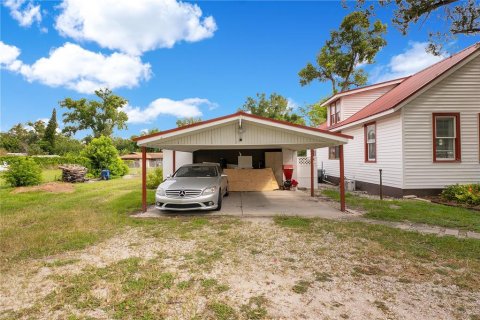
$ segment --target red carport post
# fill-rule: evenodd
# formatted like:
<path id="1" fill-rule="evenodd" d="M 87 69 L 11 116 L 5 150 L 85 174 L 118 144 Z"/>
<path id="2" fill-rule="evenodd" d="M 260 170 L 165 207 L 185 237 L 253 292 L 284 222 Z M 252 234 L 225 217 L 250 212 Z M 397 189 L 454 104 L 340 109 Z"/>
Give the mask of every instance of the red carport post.
<path id="1" fill-rule="evenodd" d="M 339 145 L 339 155 L 340 175 L 340 180 L 339 185 L 341 209 L 342 212 L 345 212 L 346 209 L 345 204 L 345 192 L 344 173 L 344 150 L 343 145 Z"/>
<path id="2" fill-rule="evenodd" d="M 315 153 L 315 149 L 311 149 L 310 152 L 310 165 L 311 183 L 311 197 L 314 197 L 315 188 L 313 187 L 315 186 L 314 181 L 314 167 Z"/>
<path id="3" fill-rule="evenodd" d="M 174 149 L 172 152 L 172 177 L 175 172 L 176 170 L 176 152 Z"/>
<path id="4" fill-rule="evenodd" d="M 147 211 L 147 199 L 146 180 L 146 147 L 141 147 L 142 153 L 142 211 L 145 212 Z"/>

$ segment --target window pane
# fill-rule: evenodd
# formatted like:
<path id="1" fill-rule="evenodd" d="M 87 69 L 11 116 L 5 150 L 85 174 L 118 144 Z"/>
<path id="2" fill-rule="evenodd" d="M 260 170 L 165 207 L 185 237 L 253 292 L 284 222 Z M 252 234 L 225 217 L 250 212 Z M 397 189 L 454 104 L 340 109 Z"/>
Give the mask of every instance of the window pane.
<path id="1" fill-rule="evenodd" d="M 375 125 L 371 125 L 367 126 L 367 143 L 374 143 L 375 141 Z"/>
<path id="2" fill-rule="evenodd" d="M 368 146 L 368 159 L 371 160 L 375 160 L 376 158 L 376 152 L 375 143 L 369 143 Z"/>
<path id="3" fill-rule="evenodd" d="M 454 117 L 437 117 L 436 120 L 436 137 L 455 137 L 455 124 Z"/>
<path id="4" fill-rule="evenodd" d="M 455 159 L 455 139 L 453 138 L 439 138 L 441 139 L 436 139 L 436 158 L 439 159 Z"/>

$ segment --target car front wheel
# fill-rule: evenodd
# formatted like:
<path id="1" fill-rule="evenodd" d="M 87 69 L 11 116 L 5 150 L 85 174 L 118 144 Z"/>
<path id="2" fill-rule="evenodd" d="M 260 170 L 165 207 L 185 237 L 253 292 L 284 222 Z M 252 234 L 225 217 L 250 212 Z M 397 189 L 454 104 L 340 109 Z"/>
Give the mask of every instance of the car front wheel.
<path id="1" fill-rule="evenodd" d="M 222 199 L 222 194 L 223 193 L 219 192 L 219 195 L 217 203 L 217 208 L 214 210 L 219 211 L 220 211 L 222 207 L 222 203 L 223 197 Z"/>

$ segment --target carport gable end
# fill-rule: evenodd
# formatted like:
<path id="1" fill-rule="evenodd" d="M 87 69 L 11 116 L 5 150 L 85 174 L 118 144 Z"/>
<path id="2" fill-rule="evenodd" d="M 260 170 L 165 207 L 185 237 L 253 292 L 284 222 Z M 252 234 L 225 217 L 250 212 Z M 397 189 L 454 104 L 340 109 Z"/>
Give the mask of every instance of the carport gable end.
<path id="1" fill-rule="evenodd" d="M 285 148 L 296 151 L 314 148 L 319 148 L 345 144 L 353 137 L 344 134 L 329 132 L 321 129 L 299 125 L 249 114 L 244 112 L 238 112 L 233 114 L 189 125 L 135 138 L 134 139 L 139 146 L 152 147 L 171 150 L 191 152 L 202 149 L 242 149 L 254 147 L 259 148 Z"/>
<path id="2" fill-rule="evenodd" d="M 333 133 L 320 129 L 257 116 L 240 111 L 233 114 L 149 135 L 138 137 L 134 139 L 141 148 L 144 155 L 146 147 L 160 148 L 164 150 L 172 150 L 174 160 L 176 151 L 192 152 L 199 150 L 209 150 L 270 149 L 278 149 L 296 151 L 309 149 L 313 150 L 319 148 L 346 144 L 353 137 L 339 133 Z M 142 171 L 142 199 L 146 199 L 146 170 L 144 165 Z M 341 188 L 342 210 L 344 209 L 344 201 L 343 188 Z M 313 173 L 311 176 L 312 196 L 314 183 Z M 340 166 L 343 165 L 343 153 L 341 152 Z M 172 173 L 176 168 L 175 161 L 173 164 Z M 313 171 L 313 152 L 311 162 Z M 145 200 L 142 207 L 146 210 Z"/>

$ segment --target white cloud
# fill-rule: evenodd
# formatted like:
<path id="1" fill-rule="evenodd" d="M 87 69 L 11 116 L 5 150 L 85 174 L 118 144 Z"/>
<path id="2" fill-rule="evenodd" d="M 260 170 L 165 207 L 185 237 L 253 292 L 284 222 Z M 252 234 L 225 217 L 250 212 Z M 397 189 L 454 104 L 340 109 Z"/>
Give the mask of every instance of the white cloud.
<path id="1" fill-rule="evenodd" d="M 390 60 L 389 64 L 385 66 L 379 66 L 374 69 L 372 73 L 375 82 L 380 82 L 411 75 L 445 58 L 445 54 L 440 56 L 436 56 L 426 52 L 427 42 L 409 42 L 408 48 L 405 49 L 404 52 L 393 56 Z"/>
<path id="2" fill-rule="evenodd" d="M 20 54 L 20 49 L 14 46 L 5 44 L 3 41 L 0 41 L 0 68 L 5 68 L 9 70 L 14 71 L 21 65 L 21 62 L 17 59 Z"/>
<path id="3" fill-rule="evenodd" d="M 149 123 L 153 121 L 158 117 L 162 115 L 167 115 L 174 116 L 178 118 L 198 117 L 203 116 L 200 107 L 204 106 L 210 109 L 212 106 L 216 106 L 216 104 L 211 102 L 207 99 L 197 98 L 191 98 L 177 101 L 166 98 L 158 98 L 149 104 L 149 106 L 143 109 L 136 107 L 128 106 L 124 109 L 129 118 L 128 123 Z"/>
<path id="4" fill-rule="evenodd" d="M 64 0 L 60 6 L 62 10 L 56 21 L 56 28 L 63 35 L 71 37 L 77 40 L 83 40 L 94 41 L 103 47 L 124 52 L 135 55 L 139 55 L 147 51 L 159 48 L 170 48 L 180 41 L 193 42 L 212 37 L 217 28 L 216 24 L 212 16 L 202 17 L 202 10 L 195 4 L 186 3 L 173 0 L 108 0 L 96 1 L 74 0 Z"/>
<path id="5" fill-rule="evenodd" d="M 142 63 L 139 57 L 134 57 L 121 53 L 114 53 L 110 55 L 105 55 L 86 50 L 75 44 L 67 43 L 62 46 L 51 51 L 49 57 L 39 59 L 31 65 L 24 64 L 20 61 L 16 59 L 20 52 L 16 47 L 6 45 L 0 42 L 1 55 L 0 53 L 2 66 L 12 71 L 22 74 L 28 81 L 32 82 L 36 81 L 52 87 L 66 87 L 82 93 L 91 93 L 95 90 L 105 86 L 111 89 L 136 86 L 143 80 L 148 80 L 151 73 L 151 66 L 147 63 Z"/>
<path id="6" fill-rule="evenodd" d="M 23 27 L 29 27 L 35 22 L 41 22 L 42 18 L 40 7 L 40 5 L 33 5 L 33 1 L 21 0 L 4 0 L 3 5 L 10 9 L 10 13 L 13 18 L 18 21 L 19 25 Z"/>

